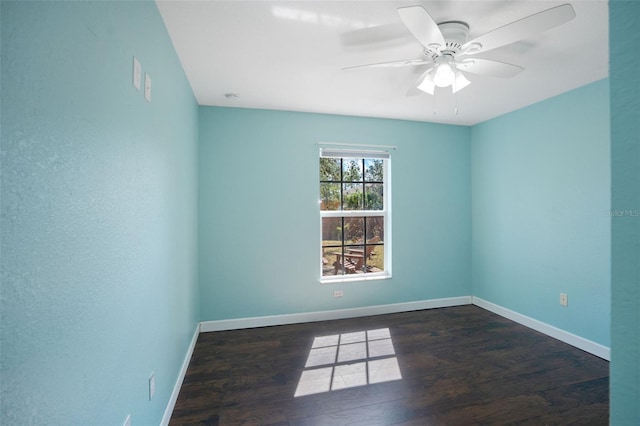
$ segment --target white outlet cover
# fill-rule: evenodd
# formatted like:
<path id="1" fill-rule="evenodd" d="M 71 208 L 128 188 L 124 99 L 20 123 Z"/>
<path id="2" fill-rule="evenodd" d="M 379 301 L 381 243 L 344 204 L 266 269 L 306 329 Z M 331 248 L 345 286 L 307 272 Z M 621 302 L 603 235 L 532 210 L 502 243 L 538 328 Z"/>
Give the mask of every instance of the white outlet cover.
<path id="1" fill-rule="evenodd" d="M 563 306 L 567 307 L 568 305 L 568 295 L 566 294 L 561 293 L 560 296 L 560 304 Z"/>
<path id="2" fill-rule="evenodd" d="M 145 99 L 149 102 L 151 102 L 151 79 L 149 75 L 150 74 L 145 73 L 144 89 L 144 93 Z"/>
<path id="3" fill-rule="evenodd" d="M 135 88 L 139 91 L 140 91 L 141 87 L 141 65 L 139 61 L 134 56 L 133 61 L 133 84 Z"/>

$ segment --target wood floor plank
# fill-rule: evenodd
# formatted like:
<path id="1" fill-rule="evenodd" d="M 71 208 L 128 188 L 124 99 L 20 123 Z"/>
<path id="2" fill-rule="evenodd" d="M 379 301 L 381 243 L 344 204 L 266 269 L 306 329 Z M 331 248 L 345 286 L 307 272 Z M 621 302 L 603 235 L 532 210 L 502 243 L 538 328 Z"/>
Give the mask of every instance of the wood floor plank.
<path id="1" fill-rule="evenodd" d="M 171 419 L 170 425 L 359 425 L 574 424 L 607 425 L 609 409 L 608 397 L 609 365 L 606 361 L 475 306 L 463 306 L 341 320 L 200 334 Z M 309 387 L 318 393 L 294 397 L 304 371 L 322 376 L 319 383 L 326 379 L 342 383 L 360 383 L 357 387 L 332 390 Z M 340 335 L 341 343 L 328 351 L 334 358 L 319 366 L 305 367 L 315 338 Z M 349 343 L 348 338 L 356 339 L 367 334 L 348 334 L 387 328 L 391 341 L 374 342 L 385 339 L 383 334 L 370 333 L 372 341 Z M 334 359 L 338 351 L 356 354 L 354 359 L 342 362 Z M 387 374 L 394 380 L 367 384 L 376 374 Z M 386 349 L 376 354 L 374 347 Z M 357 355 L 365 347 L 370 351 Z"/>

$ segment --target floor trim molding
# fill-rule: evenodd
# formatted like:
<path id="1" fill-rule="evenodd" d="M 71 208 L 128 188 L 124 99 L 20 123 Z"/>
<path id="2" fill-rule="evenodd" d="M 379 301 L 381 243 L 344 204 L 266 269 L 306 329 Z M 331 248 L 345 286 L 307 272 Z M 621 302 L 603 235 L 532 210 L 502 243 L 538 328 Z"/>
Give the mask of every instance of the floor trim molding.
<path id="1" fill-rule="evenodd" d="M 200 322 L 200 332 L 209 332 L 291 324 L 368 316 L 463 305 L 472 304 L 511 320 L 609 361 L 610 357 L 610 348 L 558 328 L 548 324 L 474 296 L 457 297 L 428 300 L 336 310 L 255 317 Z"/>
<path id="2" fill-rule="evenodd" d="M 207 332 L 239 329 L 320 321 L 359 317 L 411 311 L 463 305 L 467 305 L 472 303 L 472 296 L 457 297 L 410 302 L 347 309 L 291 314 L 222 320 L 201 322 L 200 327 L 200 332 Z"/>
<path id="3" fill-rule="evenodd" d="M 610 362 L 610 348 L 558 328 L 548 324 L 511 310 L 487 301 L 478 297 L 472 296 L 472 304 L 487 310 L 549 336 L 606 360 Z"/>
<path id="4" fill-rule="evenodd" d="M 198 337 L 201 331 L 200 323 L 198 323 L 182 364 L 175 384 L 169 400 L 165 409 L 160 425 L 163 426 L 168 426 L 179 395 L 180 390 L 189 365 L 191 358 L 193 354 Z"/>

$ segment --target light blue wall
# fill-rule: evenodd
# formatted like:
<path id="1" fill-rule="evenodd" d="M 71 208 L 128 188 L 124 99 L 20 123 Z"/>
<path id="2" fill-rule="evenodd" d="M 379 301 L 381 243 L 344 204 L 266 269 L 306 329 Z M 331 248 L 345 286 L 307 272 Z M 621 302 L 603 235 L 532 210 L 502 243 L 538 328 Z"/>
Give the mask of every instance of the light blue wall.
<path id="1" fill-rule="evenodd" d="M 640 54 L 637 47 L 640 43 L 640 33 L 637 27 L 637 21 L 640 16 L 640 3 L 632 1 L 610 1 L 610 47 L 611 110 L 612 209 L 620 214 L 612 218 L 612 340 L 611 385 L 611 425 L 640 425 L 640 331 L 640 72 Z"/>
<path id="2" fill-rule="evenodd" d="M 214 320 L 348 308 L 448 297 L 470 295 L 470 233 L 469 128 L 403 121 L 231 108 L 200 107 L 200 139 L 199 246 L 202 320 Z M 319 281 L 319 243 L 318 178 L 319 174 L 317 142 L 341 142 L 398 146 L 392 155 L 393 227 L 393 279 L 361 283 L 321 285 Z M 345 290 L 343 299 L 332 298 L 335 289 Z"/>
<path id="3" fill-rule="evenodd" d="M 159 424 L 199 317 L 197 302 L 197 106 L 154 2 L 2 2 L 1 151 L 1 277 L 2 281 L 1 328 L 1 423 L 5 425 L 121 425 L 130 412 L 133 425 Z M 135 54 L 154 83 L 150 105 L 132 85 L 132 59 Z M 152 371 L 156 373 L 156 396 L 148 401 L 147 380 Z"/>
<path id="4" fill-rule="evenodd" d="M 609 347 L 610 303 L 610 191 L 609 81 L 603 80 L 475 126 L 472 130 L 472 187 L 473 295 Z M 559 293 L 568 293 L 569 308 L 559 306 Z"/>
<path id="5" fill-rule="evenodd" d="M 609 247 L 612 255 L 612 425 L 639 423 L 640 347 L 639 219 L 632 216 L 614 217 L 611 231 L 606 211 L 640 209 L 638 85 L 638 33 L 632 18 L 639 15 L 638 2 L 611 2 L 612 201 L 609 205 L 607 81 L 603 81 L 469 129 L 421 123 L 310 114 L 201 107 L 199 111 L 153 2 L 2 2 L 1 159 L 1 418 L 1 424 L 121 424 L 128 412 L 135 424 L 158 424 L 197 321 L 356 307 L 473 294 L 605 345 L 609 344 Z M 393 155 L 394 278 L 387 282 L 318 285 L 317 141 L 398 145 Z M 148 105 L 131 84 L 131 60 L 135 54 L 153 78 L 153 102 Z M 154 370 L 158 378 L 155 400 L 147 401 L 147 377 Z M 562 309 L 557 303 L 560 290 L 569 293 L 570 308 Z M 334 288 L 346 291 L 342 300 L 331 297 Z M 200 257 L 200 298 L 198 294 L 197 253 Z M 198 253 L 196 219 L 200 211 Z M 198 165 L 198 124 L 201 132 Z"/>

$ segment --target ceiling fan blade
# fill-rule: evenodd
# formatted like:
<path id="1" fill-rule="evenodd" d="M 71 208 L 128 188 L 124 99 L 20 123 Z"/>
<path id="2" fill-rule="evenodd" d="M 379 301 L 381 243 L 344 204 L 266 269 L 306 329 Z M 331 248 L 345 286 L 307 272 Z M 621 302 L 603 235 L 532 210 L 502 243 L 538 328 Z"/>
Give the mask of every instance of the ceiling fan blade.
<path id="1" fill-rule="evenodd" d="M 418 41 L 425 47 L 435 44 L 442 46 L 445 46 L 445 40 L 437 24 L 427 11 L 421 6 L 408 6 L 397 9 L 401 19 L 405 25 Z"/>
<path id="2" fill-rule="evenodd" d="M 468 59 L 456 65 L 461 70 L 475 74 L 506 78 L 512 77 L 524 70 L 522 67 L 515 65 L 492 60 L 477 58 L 471 58 L 473 59 Z"/>
<path id="3" fill-rule="evenodd" d="M 406 96 L 416 96 L 422 93 L 424 93 L 423 92 L 419 90 L 415 84 L 411 86 L 411 88 L 407 91 Z"/>
<path id="4" fill-rule="evenodd" d="M 426 71 L 417 79 L 415 83 L 408 91 L 406 95 L 409 96 L 415 96 L 425 92 L 429 93 L 433 95 L 435 88 L 435 86 L 432 81 L 430 74 L 434 68 L 431 68 Z M 431 83 L 428 82 L 431 81 Z M 428 91 L 431 90 L 431 92 Z"/>
<path id="5" fill-rule="evenodd" d="M 483 52 L 507 45 L 520 40 L 535 36 L 542 32 L 560 25 L 571 20 L 576 16 L 575 11 L 570 4 L 565 4 L 539 12 L 493 30 L 466 43 L 462 47 L 463 52 L 469 48 L 469 53 Z"/>
<path id="6" fill-rule="evenodd" d="M 348 70 L 350 69 L 379 67 L 380 68 L 389 68 L 409 66 L 414 66 L 428 64 L 432 62 L 431 60 L 421 59 L 407 59 L 405 60 L 393 61 L 360 65 L 347 67 L 342 68 L 342 70 Z"/>

